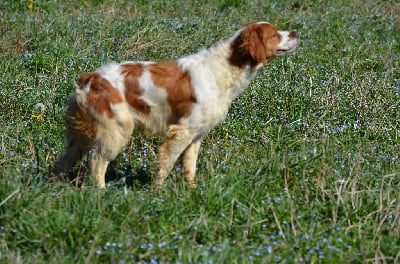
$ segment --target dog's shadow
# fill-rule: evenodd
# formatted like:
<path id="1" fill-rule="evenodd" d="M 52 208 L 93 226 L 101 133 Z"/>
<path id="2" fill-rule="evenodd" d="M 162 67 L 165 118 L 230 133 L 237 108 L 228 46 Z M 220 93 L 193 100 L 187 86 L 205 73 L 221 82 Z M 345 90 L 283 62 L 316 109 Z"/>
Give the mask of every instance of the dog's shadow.
<path id="1" fill-rule="evenodd" d="M 151 173 L 147 165 L 143 165 L 135 169 L 134 169 L 132 165 L 127 165 L 123 167 L 119 167 L 118 162 L 111 162 L 108 167 L 105 177 L 106 183 L 114 182 L 118 185 L 124 185 L 128 187 L 134 187 L 138 188 L 150 185 L 151 181 Z"/>
<path id="2" fill-rule="evenodd" d="M 151 174 L 150 170 L 147 165 L 143 165 L 135 169 L 130 164 L 122 166 L 116 161 L 112 161 L 107 168 L 105 178 L 106 184 L 110 183 L 117 187 L 124 188 L 122 187 L 137 188 L 144 188 L 148 187 L 151 183 Z M 83 188 L 90 180 L 90 173 L 87 165 L 81 163 L 68 172 L 64 177 L 60 178 L 54 179 L 54 177 L 49 177 L 57 181 L 67 181 L 72 185 L 78 188 Z"/>

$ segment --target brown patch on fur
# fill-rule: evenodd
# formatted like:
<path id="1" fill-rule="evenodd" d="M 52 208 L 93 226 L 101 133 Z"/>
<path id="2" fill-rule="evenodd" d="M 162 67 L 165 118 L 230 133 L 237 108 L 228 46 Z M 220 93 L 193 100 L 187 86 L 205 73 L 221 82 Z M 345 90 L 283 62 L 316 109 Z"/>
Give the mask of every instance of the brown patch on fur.
<path id="1" fill-rule="evenodd" d="M 149 65 L 149 70 L 151 74 L 151 77 L 155 85 L 166 90 L 167 94 L 167 100 L 172 112 L 172 116 L 170 122 L 175 123 L 181 118 L 189 116 L 191 112 L 193 105 L 196 101 L 194 89 L 191 82 L 191 78 L 188 72 L 184 72 L 176 63 L 177 62 L 165 62 Z"/>
<path id="2" fill-rule="evenodd" d="M 89 90 L 86 96 L 88 105 L 95 111 L 100 114 L 104 113 L 110 118 L 114 118 L 114 113 L 111 108 L 111 105 L 116 104 L 123 102 L 123 99 L 120 94 L 118 90 L 113 87 L 109 81 L 101 77 L 100 73 L 94 72 L 82 76 L 78 81 L 78 85 L 82 90 L 86 85 L 90 84 Z"/>
<path id="3" fill-rule="evenodd" d="M 121 71 L 125 78 L 125 94 L 126 100 L 130 106 L 131 106 L 135 109 L 144 114 L 150 114 L 150 106 L 144 101 L 140 97 L 143 92 L 139 85 L 138 78 L 142 75 L 143 71 L 143 65 L 137 63 L 133 64 L 124 64 L 121 66 L 122 70 Z"/>
<path id="4" fill-rule="evenodd" d="M 232 42 L 231 47 L 232 54 L 229 58 L 229 62 L 233 65 L 242 68 L 247 65 L 255 66 L 259 64 L 264 64 L 268 58 L 276 56 L 276 50 L 281 40 L 281 36 L 273 25 L 265 23 L 251 23 L 245 26 L 245 27 L 236 39 Z"/>

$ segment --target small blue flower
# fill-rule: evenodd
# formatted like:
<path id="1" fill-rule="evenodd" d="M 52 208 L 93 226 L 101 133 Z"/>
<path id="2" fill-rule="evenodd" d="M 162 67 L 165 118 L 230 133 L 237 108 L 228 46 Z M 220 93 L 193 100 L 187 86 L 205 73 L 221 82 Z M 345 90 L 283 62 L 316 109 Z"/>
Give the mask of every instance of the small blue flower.
<path id="1" fill-rule="evenodd" d="M 268 247 L 267 245 L 267 251 L 268 253 L 272 253 L 273 251 L 273 247 L 269 245 Z"/>
<path id="2" fill-rule="evenodd" d="M 167 244 L 167 242 L 163 241 L 162 241 L 158 243 L 158 246 L 161 248 L 166 246 Z"/>
<path id="3" fill-rule="evenodd" d="M 159 264 L 160 262 L 156 259 L 151 259 L 150 262 L 152 264 Z"/>

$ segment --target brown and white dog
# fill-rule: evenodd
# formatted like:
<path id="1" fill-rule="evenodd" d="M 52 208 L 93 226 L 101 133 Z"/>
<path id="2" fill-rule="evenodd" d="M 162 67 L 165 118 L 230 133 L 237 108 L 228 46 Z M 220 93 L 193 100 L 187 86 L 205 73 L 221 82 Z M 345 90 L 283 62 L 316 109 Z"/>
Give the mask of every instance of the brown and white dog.
<path id="1" fill-rule="evenodd" d="M 293 51 L 298 45 L 298 32 L 279 31 L 272 24 L 265 22 L 248 23 L 228 39 L 217 43 L 210 48 L 174 61 L 162 62 L 137 62 L 109 63 L 91 73 L 83 75 L 78 81 L 75 92 L 70 96 L 66 119 L 67 127 L 66 135 L 67 149 L 55 163 L 53 174 L 58 175 L 65 173 L 93 147 L 94 151 L 91 161 L 91 170 L 97 186 L 101 188 L 105 188 L 105 173 L 108 165 L 129 141 L 133 131 L 148 131 L 165 136 L 165 142 L 159 147 L 157 171 L 153 179 L 154 186 L 161 186 L 174 166 L 178 158 L 182 155 L 183 173 L 189 185 L 195 186 L 196 163 L 201 141 L 205 135 L 225 118 L 232 102 L 249 84 L 255 75 L 258 68 L 264 65 L 268 59 Z"/>

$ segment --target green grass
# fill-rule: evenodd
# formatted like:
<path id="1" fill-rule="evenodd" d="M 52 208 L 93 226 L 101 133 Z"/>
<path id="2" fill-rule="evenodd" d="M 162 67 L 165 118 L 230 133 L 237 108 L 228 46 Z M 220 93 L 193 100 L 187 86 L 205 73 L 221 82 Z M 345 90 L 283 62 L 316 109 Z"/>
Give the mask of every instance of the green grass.
<path id="1" fill-rule="evenodd" d="M 34 1 L 30 10 L 28 1 L 1 1 L 0 10 L 0 263 L 9 263 L 272 263 L 276 262 L 291 263 L 400 263 L 400 68 L 400 6 L 397 1 L 353 0 L 329 1 L 317 0 L 295 1 L 125 1 L 121 0 L 65 1 Z M 140 60 L 166 60 L 192 53 L 228 36 L 242 25 L 254 20 L 268 20 L 283 29 L 295 29 L 301 34 L 301 45 L 295 53 L 272 60 L 262 69 L 247 91 L 235 101 L 226 120 L 205 138 L 199 159 L 197 179 L 201 187 L 193 190 L 188 187 L 177 170 L 172 172 L 161 195 L 152 193 L 147 186 L 136 179 L 132 187 L 126 187 L 123 180 L 139 173 L 149 174 L 154 166 L 157 137 L 137 136 L 112 166 L 116 180 L 109 182 L 107 192 L 93 188 L 91 179 L 85 178 L 83 190 L 70 183 L 48 181 L 49 169 L 63 148 L 64 106 L 80 73 L 91 71 L 107 61 Z M 87 159 L 81 163 L 80 174 L 87 174 Z M 42 113 L 37 107 L 38 103 L 46 107 Z"/>

